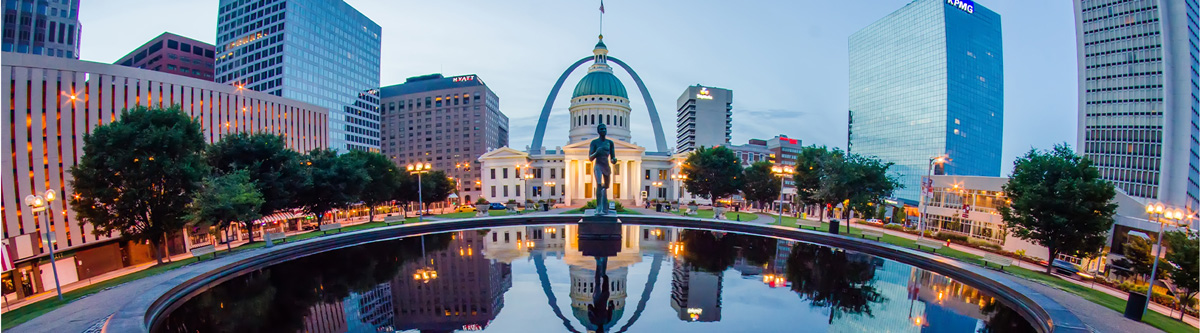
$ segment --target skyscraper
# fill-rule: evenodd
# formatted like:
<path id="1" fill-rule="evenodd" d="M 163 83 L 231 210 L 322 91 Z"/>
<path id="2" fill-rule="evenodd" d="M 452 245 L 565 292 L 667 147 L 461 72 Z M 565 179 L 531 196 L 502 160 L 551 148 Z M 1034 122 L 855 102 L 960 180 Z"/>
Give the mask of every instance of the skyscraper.
<path id="1" fill-rule="evenodd" d="M 1079 78 L 1078 151 L 1095 162 L 1103 178 L 1109 180 L 1129 195 L 1186 208 L 1190 211 L 1197 211 L 1200 194 L 1200 130 L 1196 127 L 1200 121 L 1197 64 L 1198 6 L 1195 0 L 1164 1 L 1160 0 L 1135 1 L 1075 1 Z"/>
<path id="2" fill-rule="evenodd" d="M 190 77 L 213 82 L 214 74 L 214 66 L 215 46 L 203 42 L 168 32 L 164 32 L 126 55 L 114 63 L 119 65 L 146 69 Z"/>
<path id="3" fill-rule="evenodd" d="M 380 88 L 381 110 L 382 152 L 400 166 L 412 163 L 430 163 L 434 169 L 444 171 L 458 182 L 459 196 L 465 202 L 469 202 L 480 195 L 480 171 L 478 157 L 491 150 L 509 145 L 508 118 L 499 109 L 499 98 L 477 75 L 466 75 L 444 78 L 440 73 L 408 78 L 404 83 Z"/>
<path id="4" fill-rule="evenodd" d="M 677 101 L 677 132 L 676 153 L 683 153 L 692 151 L 698 146 L 710 147 L 729 144 L 731 137 L 732 115 L 732 105 L 733 95 L 732 90 L 702 86 L 698 84 L 687 88 Z"/>
<path id="5" fill-rule="evenodd" d="M 3 27 L 2 50 L 6 52 L 23 53 L 75 59 L 79 59 L 79 39 L 82 29 L 78 18 L 79 0 L 61 0 L 45 1 L 23 0 L 10 0 L 3 3 L 4 20 Z"/>
<path id="6" fill-rule="evenodd" d="M 377 90 L 380 79 L 380 26 L 343 1 L 315 0 L 220 0 L 217 30 L 216 81 L 322 106 L 329 109 L 329 147 L 342 151 L 355 150 L 378 151 L 380 134 Z"/>
<path id="7" fill-rule="evenodd" d="M 848 150 L 859 155 L 877 157 L 886 162 L 896 163 L 893 169 L 904 186 L 895 195 L 911 204 L 917 203 L 920 178 L 927 174 L 930 158 L 947 153 L 952 161 L 943 166 L 946 174 L 963 175 L 1000 176 L 1003 115 L 1003 63 L 1000 16 L 982 5 L 966 0 L 916 0 L 853 34 L 849 39 L 849 125 Z"/>

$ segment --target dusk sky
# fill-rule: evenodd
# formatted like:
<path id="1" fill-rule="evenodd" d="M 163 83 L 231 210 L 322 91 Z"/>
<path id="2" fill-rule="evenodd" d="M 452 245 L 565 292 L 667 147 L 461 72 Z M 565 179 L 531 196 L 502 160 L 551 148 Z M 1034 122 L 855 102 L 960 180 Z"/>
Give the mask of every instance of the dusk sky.
<path id="1" fill-rule="evenodd" d="M 675 101 L 688 85 L 699 84 L 734 89 L 733 144 L 784 134 L 810 144 L 845 147 L 848 97 L 847 38 L 854 32 L 910 2 L 905 0 L 823 1 L 656 1 L 606 0 L 603 33 L 611 55 L 627 62 L 645 80 L 662 118 L 668 142 L 674 142 Z M 547 94 L 562 71 L 574 61 L 589 55 L 599 32 L 599 1 L 412 1 L 352 0 L 346 1 L 383 27 L 381 86 L 402 83 L 406 77 L 435 73 L 448 75 L 477 74 L 500 96 L 500 108 L 510 119 L 510 146 L 522 150 L 530 143 L 534 126 Z M 976 1 L 1002 16 L 1005 77 L 1003 174 L 1010 172 L 1012 160 L 1032 148 L 1045 149 L 1063 141 L 1075 145 L 1077 106 L 1077 75 L 1074 25 L 1070 1 L 1016 0 Z M 82 2 L 80 12 L 82 26 L 81 59 L 111 63 L 165 30 L 210 43 L 215 42 L 217 1 L 159 1 L 107 0 Z M 567 108 L 571 90 L 586 71 L 585 66 L 570 77 L 557 99 L 545 141 L 549 149 L 567 142 Z M 644 102 L 630 77 L 618 70 L 632 98 L 634 142 L 653 148 L 653 138 Z"/>

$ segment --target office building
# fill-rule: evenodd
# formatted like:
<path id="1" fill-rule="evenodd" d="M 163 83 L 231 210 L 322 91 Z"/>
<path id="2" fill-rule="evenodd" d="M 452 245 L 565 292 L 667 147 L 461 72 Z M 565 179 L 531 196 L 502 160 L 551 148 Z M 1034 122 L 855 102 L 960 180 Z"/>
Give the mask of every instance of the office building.
<path id="1" fill-rule="evenodd" d="M 1197 126 L 1200 121 L 1198 65 L 1198 6 L 1196 0 L 1074 1 L 1079 73 L 1078 151 L 1096 163 L 1102 177 L 1130 195 L 1148 202 L 1159 202 L 1197 212 L 1200 195 L 1200 130 Z"/>
<path id="2" fill-rule="evenodd" d="M 416 163 L 430 163 L 435 170 L 441 170 L 456 180 L 460 200 L 469 203 L 479 197 L 481 189 L 480 164 L 477 160 L 484 153 L 508 145 L 509 135 L 509 118 L 499 109 L 499 97 L 476 75 L 445 77 L 441 73 L 408 78 L 404 83 L 380 88 L 381 123 L 382 141 L 381 152 L 401 166 Z"/>
<path id="3" fill-rule="evenodd" d="M 690 152 L 698 146 L 711 147 L 728 144 L 731 140 L 732 126 L 732 108 L 733 94 L 732 90 L 713 87 L 708 87 L 697 84 L 686 89 L 677 101 L 677 130 L 676 153 L 685 153 Z"/>
<path id="4" fill-rule="evenodd" d="M 380 79 L 380 26 L 343 1 L 331 0 L 221 0 L 219 4 L 217 32 L 216 81 L 324 107 L 329 110 L 329 147 L 344 152 L 350 150 L 378 151 L 380 134 L 377 90 Z"/>
<path id="5" fill-rule="evenodd" d="M 79 59 L 79 46 L 82 27 L 78 18 L 79 0 L 8 0 L 3 3 L 4 20 L 3 25 L 2 51 L 75 59 Z"/>
<path id="6" fill-rule="evenodd" d="M 721 295 L 723 288 L 723 272 L 705 272 L 680 258 L 672 260 L 673 264 L 671 290 L 671 307 L 677 314 L 679 319 L 683 321 L 700 322 L 716 322 L 721 320 Z"/>
<path id="7" fill-rule="evenodd" d="M 215 46 L 200 41 L 170 33 L 164 32 L 121 58 L 114 63 L 123 66 L 140 68 L 179 75 L 210 81 L 214 80 L 214 66 Z"/>
<path id="8" fill-rule="evenodd" d="M 771 152 L 767 147 L 767 143 L 765 140 L 757 139 L 750 139 L 746 144 L 738 145 L 725 144 L 725 146 L 734 152 L 744 168 L 749 166 L 756 162 L 765 161 L 770 161 Z"/>
<path id="9" fill-rule="evenodd" d="M 896 164 L 891 168 L 904 187 L 896 191 L 895 196 L 909 204 L 917 204 L 920 179 L 927 174 L 931 157 L 947 154 L 951 161 L 944 166 L 944 174 L 957 175 L 1000 176 L 1003 112 L 1003 60 L 1000 16 L 977 2 L 934 0 L 916 0 L 851 35 L 849 39 L 849 152 Z"/>
<path id="10" fill-rule="evenodd" d="M 47 224 L 54 234 L 57 268 L 62 285 L 140 263 L 155 261 L 147 245 L 129 241 L 118 242 L 119 234 L 95 234 L 92 224 L 82 224 L 66 200 L 54 201 L 49 219 L 39 218 L 21 200 L 27 195 L 53 189 L 64 199 L 73 196 L 71 168 L 77 164 L 83 151 L 84 137 L 97 126 L 115 121 L 124 109 L 138 106 L 165 107 L 176 105 L 201 123 L 206 142 L 216 142 L 227 134 L 239 132 L 263 132 L 283 135 L 290 150 L 305 151 L 325 146 L 327 114 L 324 108 L 258 92 L 239 90 L 235 87 L 181 76 L 116 65 L 34 55 L 4 52 L 0 69 L 3 93 L 13 97 L 11 107 L 17 117 L 4 117 L 5 129 L 0 136 L 6 151 L 20 153 L 4 154 L 0 159 L 8 170 L 28 170 L 3 174 L 6 191 L 2 194 L 3 239 L 11 247 L 9 252 L 17 268 L 4 274 L 4 284 L 18 285 L 16 299 L 54 288 L 46 256 L 49 251 L 40 240 Z M 171 254 L 185 253 L 190 246 L 190 238 L 179 234 L 170 236 L 165 246 Z"/>

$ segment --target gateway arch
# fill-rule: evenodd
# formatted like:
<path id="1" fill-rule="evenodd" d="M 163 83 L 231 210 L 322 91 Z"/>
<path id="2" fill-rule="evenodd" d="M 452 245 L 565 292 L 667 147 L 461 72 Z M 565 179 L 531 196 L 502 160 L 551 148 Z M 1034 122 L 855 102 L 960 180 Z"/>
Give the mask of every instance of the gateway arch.
<path id="1" fill-rule="evenodd" d="M 569 75 L 581 65 L 586 62 L 595 59 L 592 55 L 577 61 L 566 69 L 556 82 L 548 96 L 539 117 L 530 149 L 530 153 L 540 153 L 544 151 L 543 140 L 548 119 L 554 102 L 563 84 Z M 608 56 L 607 60 L 614 62 L 628 73 L 634 79 L 648 110 L 654 132 L 657 151 L 661 152 L 670 153 L 664 134 L 659 116 L 652 98 L 643 82 L 634 70 L 622 61 L 614 57 Z"/>

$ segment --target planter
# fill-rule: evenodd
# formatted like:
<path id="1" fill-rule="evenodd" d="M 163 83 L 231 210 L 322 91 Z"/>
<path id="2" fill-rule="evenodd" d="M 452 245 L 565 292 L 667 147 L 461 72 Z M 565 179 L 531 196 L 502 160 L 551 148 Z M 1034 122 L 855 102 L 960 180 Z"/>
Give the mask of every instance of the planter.
<path id="1" fill-rule="evenodd" d="M 490 205 L 488 204 L 475 204 L 476 208 L 480 215 L 485 215 L 489 212 L 488 211 Z"/>
<path id="2" fill-rule="evenodd" d="M 728 209 L 727 207 L 714 207 L 714 218 L 719 219 L 725 219 L 724 215 L 725 213 Z"/>
<path id="3" fill-rule="evenodd" d="M 517 211 L 518 209 L 518 205 L 515 203 L 507 203 L 506 206 L 506 210 L 511 211 Z"/>
<path id="4" fill-rule="evenodd" d="M 697 212 L 698 212 L 698 210 L 699 206 L 695 204 L 690 204 L 686 207 L 688 207 L 686 214 L 693 214 Z"/>

